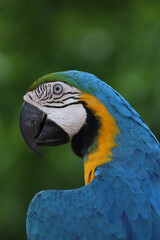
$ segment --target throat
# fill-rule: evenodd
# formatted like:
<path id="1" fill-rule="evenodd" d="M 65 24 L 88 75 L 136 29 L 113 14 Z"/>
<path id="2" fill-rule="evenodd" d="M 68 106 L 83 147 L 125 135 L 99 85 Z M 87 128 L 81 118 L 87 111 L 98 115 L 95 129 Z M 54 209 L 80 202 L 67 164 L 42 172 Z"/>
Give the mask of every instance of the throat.
<path id="1" fill-rule="evenodd" d="M 119 130 L 116 124 L 116 122 L 113 116 L 109 113 L 104 105 L 95 97 L 91 95 L 84 93 L 81 98 L 86 104 L 87 108 L 88 108 L 93 112 L 95 117 L 97 118 L 100 123 L 98 129 L 97 128 L 96 145 L 95 143 L 95 139 L 94 137 L 94 141 L 91 145 L 95 147 L 90 147 L 87 153 L 85 154 L 84 159 L 84 170 L 85 186 L 89 183 L 94 179 L 95 175 L 95 171 L 97 167 L 101 165 L 111 161 L 112 159 L 113 154 L 112 153 L 112 149 L 117 146 L 115 139 L 116 135 L 119 134 Z"/>

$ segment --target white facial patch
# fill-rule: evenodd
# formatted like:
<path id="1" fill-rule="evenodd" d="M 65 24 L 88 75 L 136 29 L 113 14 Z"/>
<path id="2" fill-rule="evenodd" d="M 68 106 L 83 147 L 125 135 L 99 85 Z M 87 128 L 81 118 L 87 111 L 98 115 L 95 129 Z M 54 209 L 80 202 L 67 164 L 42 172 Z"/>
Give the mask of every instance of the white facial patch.
<path id="1" fill-rule="evenodd" d="M 80 90 L 74 87 L 70 87 L 70 86 L 62 82 L 58 82 L 45 83 L 39 86 L 39 87 L 32 91 L 30 91 L 24 96 L 24 100 L 27 102 L 43 111 L 47 116 L 47 118 L 53 121 L 65 131 L 70 137 L 70 141 L 74 135 L 78 133 L 81 128 L 85 123 L 87 114 L 85 109 L 82 103 L 79 102 L 79 97 L 81 94 Z"/>
<path id="2" fill-rule="evenodd" d="M 71 139 L 72 139 L 73 136 L 78 133 L 81 128 L 85 123 L 86 119 L 86 111 L 82 104 L 74 104 L 76 105 L 71 105 L 64 108 L 56 109 L 52 113 L 48 111 L 48 119 L 52 120 L 53 121 L 58 125 L 66 132 L 67 132 Z"/>

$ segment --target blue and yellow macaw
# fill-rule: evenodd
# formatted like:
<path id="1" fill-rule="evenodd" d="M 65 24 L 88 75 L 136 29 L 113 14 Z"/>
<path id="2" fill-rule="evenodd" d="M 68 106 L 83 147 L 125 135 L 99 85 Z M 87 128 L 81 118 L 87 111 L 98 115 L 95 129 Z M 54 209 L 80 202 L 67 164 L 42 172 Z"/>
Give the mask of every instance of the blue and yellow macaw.
<path id="1" fill-rule="evenodd" d="M 20 128 L 25 141 L 32 150 L 39 154 L 38 145 L 53 146 L 66 143 L 70 141 L 75 154 L 84 158 L 85 186 L 81 188 L 72 190 L 48 190 L 40 192 L 33 198 L 29 207 L 27 215 L 27 232 L 28 240 L 141 240 L 160 240 L 160 146 L 156 138 L 138 114 L 120 94 L 92 74 L 78 71 L 67 71 L 48 74 L 35 82 L 29 89 L 24 98 L 25 102 L 22 108 L 20 116 Z"/>

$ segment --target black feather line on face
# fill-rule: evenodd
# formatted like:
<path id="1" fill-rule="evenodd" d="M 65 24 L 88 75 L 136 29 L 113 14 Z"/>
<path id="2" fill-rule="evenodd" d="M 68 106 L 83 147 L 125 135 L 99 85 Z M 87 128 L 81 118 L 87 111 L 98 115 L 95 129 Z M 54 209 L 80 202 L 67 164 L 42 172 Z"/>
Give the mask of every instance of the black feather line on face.
<path id="1" fill-rule="evenodd" d="M 91 147 L 95 140 L 95 139 L 98 135 L 98 130 L 101 124 L 100 125 L 100 121 L 89 108 L 86 107 L 84 101 L 83 103 L 85 110 L 86 108 L 87 116 L 86 121 L 82 128 L 80 130 L 72 139 L 72 149 L 74 153 L 78 156 L 83 158 L 88 153 L 89 148 Z"/>
<path id="2" fill-rule="evenodd" d="M 72 95 L 77 94 L 79 94 L 79 92 L 65 92 L 59 97 L 54 98 L 54 100 L 57 100 L 61 98 L 65 95 L 72 94 Z"/>
<path id="3" fill-rule="evenodd" d="M 79 98 L 77 97 L 71 96 L 67 98 L 62 100 L 63 102 L 69 99 L 79 100 Z"/>
<path id="4" fill-rule="evenodd" d="M 63 101 L 56 101 L 52 100 L 50 101 L 46 101 L 47 104 L 58 103 L 64 104 Z M 52 107 L 51 105 L 50 107 Z M 46 105 L 45 104 L 45 106 L 46 106 Z"/>
<path id="5" fill-rule="evenodd" d="M 80 99 L 77 97 L 71 96 L 67 98 L 60 101 L 56 101 L 52 100 L 50 101 L 46 101 L 46 103 L 50 104 L 55 103 L 59 103 L 64 104 L 64 100 L 65 101 L 69 99 L 73 99 L 76 100 Z"/>
<path id="6" fill-rule="evenodd" d="M 44 107 L 53 108 L 64 108 L 68 106 L 77 104 L 81 104 L 84 102 L 81 101 L 76 102 L 71 103 L 61 106 L 53 106 L 47 105 L 43 105 Z"/>

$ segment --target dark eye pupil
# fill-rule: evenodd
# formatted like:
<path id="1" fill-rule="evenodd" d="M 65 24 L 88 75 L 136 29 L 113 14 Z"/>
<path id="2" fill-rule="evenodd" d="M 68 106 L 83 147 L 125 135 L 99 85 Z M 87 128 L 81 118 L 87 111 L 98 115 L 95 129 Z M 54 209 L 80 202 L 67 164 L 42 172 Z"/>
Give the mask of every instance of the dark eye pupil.
<path id="1" fill-rule="evenodd" d="M 60 87 L 56 87 L 55 90 L 58 91 L 60 90 Z"/>

